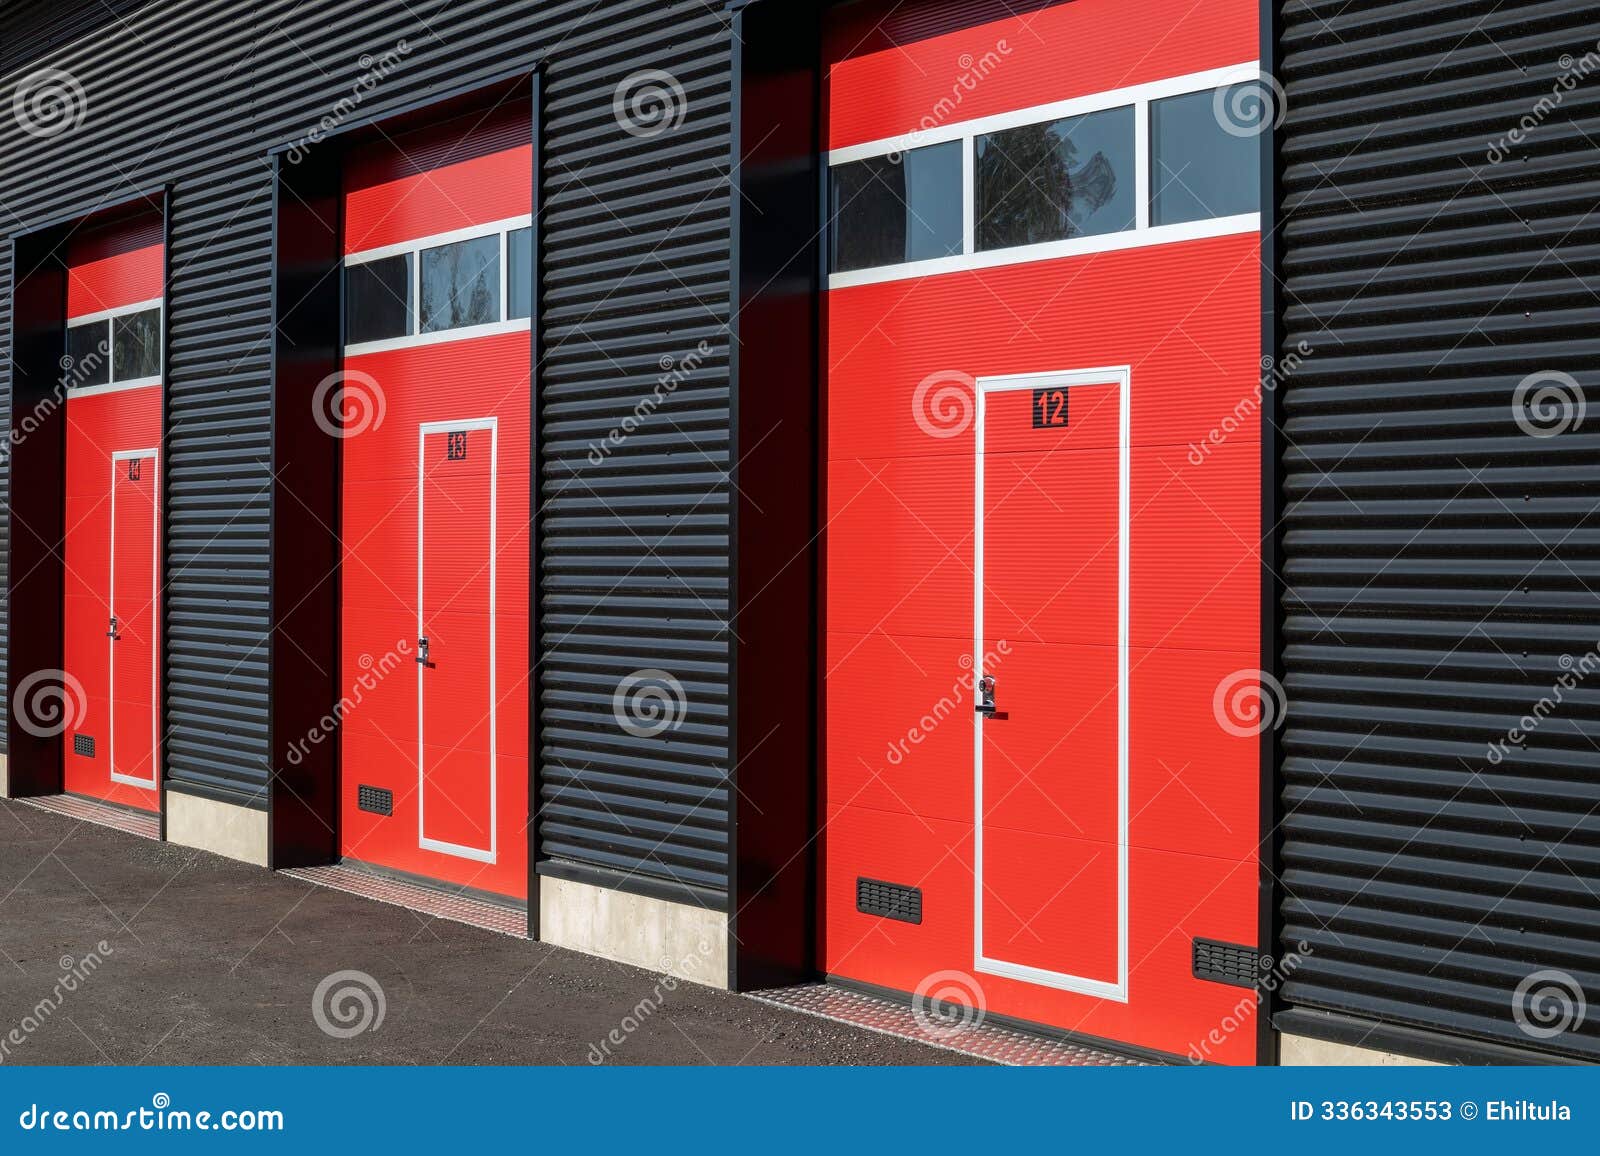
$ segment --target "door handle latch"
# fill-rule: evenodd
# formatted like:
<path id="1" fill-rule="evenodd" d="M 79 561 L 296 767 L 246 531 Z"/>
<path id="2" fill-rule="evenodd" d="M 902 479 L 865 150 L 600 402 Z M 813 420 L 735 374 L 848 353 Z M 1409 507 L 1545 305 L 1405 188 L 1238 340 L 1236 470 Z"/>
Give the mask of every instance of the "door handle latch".
<path id="1" fill-rule="evenodd" d="M 430 643 L 428 637 L 422 636 L 418 638 L 418 654 L 416 660 L 417 664 L 427 667 L 432 665 L 429 660 L 429 651 Z"/>
<path id="2" fill-rule="evenodd" d="M 109 618 L 109 627 L 106 636 L 113 641 L 119 640 L 120 638 L 118 618 L 114 615 Z"/>
<path id="3" fill-rule="evenodd" d="M 979 700 L 975 707 L 975 713 L 989 718 L 996 714 L 995 691 L 996 680 L 991 676 L 984 676 L 979 679 L 977 686 L 979 694 Z"/>

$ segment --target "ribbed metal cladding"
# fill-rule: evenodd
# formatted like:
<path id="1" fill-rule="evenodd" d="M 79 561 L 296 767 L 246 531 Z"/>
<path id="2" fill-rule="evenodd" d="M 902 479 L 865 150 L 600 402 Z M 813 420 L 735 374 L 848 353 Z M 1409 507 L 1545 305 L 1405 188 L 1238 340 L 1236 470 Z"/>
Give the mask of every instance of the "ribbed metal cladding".
<path id="1" fill-rule="evenodd" d="M 1600 430 L 1575 420 L 1583 390 L 1595 397 L 1600 349 L 1595 273 L 1600 272 L 1600 69 L 1597 4 L 1308 0 L 1283 5 L 1281 80 L 1287 93 L 1282 213 L 1283 365 L 1299 360 L 1285 390 L 1284 667 L 1289 708 L 1282 736 L 1283 949 L 1311 948 L 1282 990 L 1287 1004 L 1503 1044 L 1600 1059 L 1600 1016 L 1581 1002 L 1600 1000 L 1600 594 Z M 1543 411 L 1523 381 L 1536 373 L 1553 390 Z"/>
<path id="2" fill-rule="evenodd" d="M 384 0 L 148 0 L 144 3 L 54 3 L 49 21 L 0 14 L 6 73 L 0 77 L 0 237 L 172 181 L 166 740 L 170 780 L 243 800 L 259 796 L 267 771 L 271 174 L 263 154 L 327 125 L 401 109 L 547 59 L 544 250 L 546 330 L 542 340 L 540 622 L 548 656 L 539 670 L 543 726 L 535 744 L 546 771 L 543 855 L 716 892 L 726 887 L 728 723 L 728 277 L 729 33 L 726 15 L 699 0 L 455 0 L 447 5 Z M 15 82 L 43 67 L 65 68 L 84 86 L 88 114 L 74 131 L 46 139 L 23 134 L 8 111 Z M 667 670 L 684 690 L 678 726 L 648 740 L 621 730 L 611 707 L 619 682 L 639 669 Z M 624 133 L 612 108 L 618 84 L 642 69 L 664 69 L 683 89 L 684 119 L 654 136 Z M 599 467 L 586 464 L 590 449 L 655 391 L 666 359 L 693 367 L 656 413 Z M 372 85 L 362 82 L 386 52 L 399 62 Z"/>
<path id="3" fill-rule="evenodd" d="M 547 79 L 542 362 L 539 380 L 539 729 L 541 855 L 713 893 L 726 891 L 728 874 L 730 430 L 728 366 L 730 37 L 722 19 L 692 5 L 623 25 L 593 47 L 565 52 Z M 633 136 L 619 128 L 611 99 L 619 85 L 639 68 L 665 69 L 682 86 L 682 125 L 657 135 Z"/>

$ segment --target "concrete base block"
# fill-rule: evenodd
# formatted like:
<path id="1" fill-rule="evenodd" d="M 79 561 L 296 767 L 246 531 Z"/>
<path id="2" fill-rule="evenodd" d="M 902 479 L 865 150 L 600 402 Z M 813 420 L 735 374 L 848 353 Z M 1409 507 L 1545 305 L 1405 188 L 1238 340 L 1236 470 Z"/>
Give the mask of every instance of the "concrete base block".
<path id="1" fill-rule="evenodd" d="M 268 863 L 268 817 L 267 812 L 168 790 L 166 794 L 166 837 L 168 842 L 205 850 L 233 859 L 265 867 Z"/>
<path id="2" fill-rule="evenodd" d="M 726 913 L 544 876 L 539 881 L 539 928 L 541 941 L 717 988 L 728 988 L 727 921 Z"/>
<path id="3" fill-rule="evenodd" d="M 0 753 L 0 798 L 12 798 L 9 783 L 8 757 L 5 753 Z"/>
<path id="4" fill-rule="evenodd" d="M 1287 1034 L 1280 1036 L 1280 1065 L 1285 1066 L 1441 1066 L 1434 1062 L 1382 1051 Z"/>

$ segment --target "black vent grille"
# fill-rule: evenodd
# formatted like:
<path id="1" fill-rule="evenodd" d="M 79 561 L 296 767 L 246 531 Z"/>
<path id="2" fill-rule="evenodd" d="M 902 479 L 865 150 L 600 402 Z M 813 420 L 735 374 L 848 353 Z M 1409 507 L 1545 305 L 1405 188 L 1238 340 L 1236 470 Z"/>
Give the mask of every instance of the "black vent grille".
<path id="1" fill-rule="evenodd" d="M 918 888 L 858 876 L 856 899 L 858 912 L 919 925 L 922 920 L 922 891 Z"/>
<path id="2" fill-rule="evenodd" d="M 76 755 L 88 758 L 94 758 L 96 753 L 96 740 L 91 736 L 75 733 L 73 737 L 73 750 Z"/>
<path id="3" fill-rule="evenodd" d="M 1193 942 L 1192 972 L 1195 978 L 1254 989 L 1260 976 L 1261 956 L 1257 950 L 1247 946 L 1197 938 Z"/>
<path id="4" fill-rule="evenodd" d="M 1289 708 L 1281 742 L 1282 936 L 1302 960 L 1281 989 L 1289 1005 L 1600 1060 L 1600 1015 L 1590 1013 L 1557 1034 L 1523 1030 L 1543 973 L 1558 973 L 1594 1001 L 1600 989 L 1600 682 L 1592 672 L 1600 558 L 1600 385 L 1597 313 L 1600 85 L 1571 71 L 1594 47 L 1595 5 L 1585 2 L 1415 4 L 1410 0 L 1298 0 L 1283 5 L 1279 78 L 1287 92 L 1280 215 L 1283 339 L 1278 361 L 1300 360 L 1284 389 L 1283 662 Z M 1588 420 L 1560 432 L 1562 381 L 1563 373 L 1587 395 Z"/>
<path id="5" fill-rule="evenodd" d="M 362 784 L 358 786 L 358 810 L 386 816 L 393 814 L 393 790 Z"/>

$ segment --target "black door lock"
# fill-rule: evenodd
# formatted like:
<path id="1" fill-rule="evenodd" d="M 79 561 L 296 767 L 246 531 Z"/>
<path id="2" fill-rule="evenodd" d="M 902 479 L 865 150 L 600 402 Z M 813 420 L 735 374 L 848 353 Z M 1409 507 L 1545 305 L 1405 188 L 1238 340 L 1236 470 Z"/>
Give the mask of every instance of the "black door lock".
<path id="1" fill-rule="evenodd" d="M 114 615 L 109 618 L 109 628 L 106 636 L 114 641 L 120 640 L 119 625 L 118 618 Z"/>
<path id="2" fill-rule="evenodd" d="M 429 660 L 429 639 L 425 635 L 418 638 L 418 654 L 416 660 L 417 664 L 427 667 L 432 665 Z"/>
<path id="3" fill-rule="evenodd" d="M 977 688 L 980 696 L 980 700 L 975 707 L 975 713 L 989 717 L 996 715 L 995 690 L 996 680 L 991 676 L 983 676 L 978 680 Z"/>

